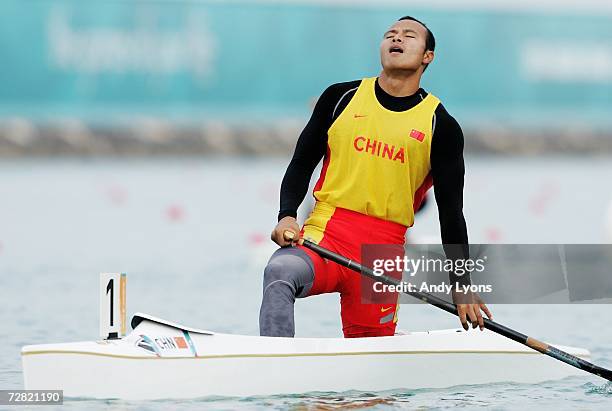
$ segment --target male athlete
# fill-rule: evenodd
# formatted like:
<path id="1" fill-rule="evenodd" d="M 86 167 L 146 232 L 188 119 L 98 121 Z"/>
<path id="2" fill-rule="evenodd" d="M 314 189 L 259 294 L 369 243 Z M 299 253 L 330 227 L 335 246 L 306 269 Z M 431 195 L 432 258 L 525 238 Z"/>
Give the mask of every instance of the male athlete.
<path id="1" fill-rule="evenodd" d="M 297 209 L 306 194 L 311 176 L 317 164 L 323 158 L 321 175 L 314 188 L 315 206 L 302 228 L 302 236 L 358 262 L 362 244 L 404 244 L 406 230 L 414 223 L 414 210 L 418 209 L 428 189 L 433 185 L 438 208 L 442 243 L 463 245 L 460 249 L 467 250 L 468 236 L 462 209 L 464 176 L 463 135 L 459 124 L 445 109 L 437 98 L 418 86 L 424 71 L 434 58 L 435 40 L 431 31 L 420 21 L 407 15 L 394 23 L 384 35 L 380 48 L 382 71 L 378 77 L 330 85 L 321 95 L 307 124 L 299 137 L 296 148 L 281 185 L 279 221 L 270 237 L 282 247 L 273 254 L 264 272 L 263 298 L 260 313 L 260 335 L 294 337 L 294 299 L 324 293 L 337 292 L 341 293 L 341 317 L 345 337 L 389 336 L 395 333 L 397 304 L 362 304 L 360 293 L 361 276 L 332 262 L 301 246 L 293 247 L 284 237 L 284 231 L 292 231 L 297 239 L 300 229 L 296 221 Z M 491 313 L 476 295 L 465 304 L 457 304 L 462 326 L 468 330 L 468 318 L 473 327 L 484 327 L 481 310 L 491 319 Z M 468 258 L 466 252 L 452 258 Z"/>

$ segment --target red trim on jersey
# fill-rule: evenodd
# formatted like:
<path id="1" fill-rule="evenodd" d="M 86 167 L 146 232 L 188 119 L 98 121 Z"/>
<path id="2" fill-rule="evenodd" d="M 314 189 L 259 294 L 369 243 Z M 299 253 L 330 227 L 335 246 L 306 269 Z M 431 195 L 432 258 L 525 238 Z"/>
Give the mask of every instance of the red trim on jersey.
<path id="1" fill-rule="evenodd" d="M 430 171 L 426 177 L 421 185 L 415 192 L 413 203 L 413 209 L 415 213 L 416 213 L 425 197 L 428 190 L 432 187 L 433 183 L 433 178 Z"/>
<path id="2" fill-rule="evenodd" d="M 323 164 L 320 176 L 313 190 L 313 194 L 320 190 L 324 182 L 326 174 L 330 159 L 330 149 L 328 144 L 327 148 L 323 163 Z"/>

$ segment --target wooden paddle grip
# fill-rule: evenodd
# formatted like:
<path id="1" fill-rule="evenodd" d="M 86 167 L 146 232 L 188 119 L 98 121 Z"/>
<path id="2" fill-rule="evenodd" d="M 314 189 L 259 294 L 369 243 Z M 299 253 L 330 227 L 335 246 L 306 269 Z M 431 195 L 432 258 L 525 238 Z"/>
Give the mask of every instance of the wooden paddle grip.
<path id="1" fill-rule="evenodd" d="M 542 353 L 546 353 L 549 347 L 548 344 L 542 342 L 534 338 L 530 337 L 528 337 L 526 343 L 528 346 Z"/>
<path id="2" fill-rule="evenodd" d="M 295 237 L 295 235 L 292 231 L 286 230 L 285 230 L 283 234 L 284 239 L 287 241 L 293 241 Z"/>

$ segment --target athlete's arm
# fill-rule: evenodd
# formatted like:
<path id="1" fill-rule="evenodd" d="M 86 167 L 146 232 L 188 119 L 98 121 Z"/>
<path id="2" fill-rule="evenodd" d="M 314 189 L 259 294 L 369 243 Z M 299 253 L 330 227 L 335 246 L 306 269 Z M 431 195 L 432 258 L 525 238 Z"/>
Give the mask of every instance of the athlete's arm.
<path id="1" fill-rule="evenodd" d="M 463 154 L 464 138 L 460 125 L 440 104 L 436 110 L 436 120 L 430 156 L 435 199 L 438 207 L 442 243 L 445 249 L 446 257 L 455 261 L 469 258 L 468 237 L 466 224 L 463 212 L 463 192 L 465 171 Z M 479 326 L 482 330 L 484 326 L 481 310 L 491 319 L 491 313 L 477 294 L 468 293 L 464 294 L 455 292 L 453 297 L 456 302 L 461 323 L 467 329 L 468 318 L 474 327 Z M 449 273 L 451 285 L 458 283 L 464 285 L 470 285 L 469 274 L 458 276 L 453 272 Z"/>
<path id="2" fill-rule="evenodd" d="M 310 179 L 315 168 L 326 153 L 327 143 L 327 132 L 333 121 L 343 108 L 339 108 L 339 103 L 358 82 L 338 83 L 330 86 L 322 94 L 315 105 L 312 116 L 299 136 L 294 154 L 287 169 L 281 185 L 280 198 L 280 210 L 278 216 L 278 223 L 272 232 L 271 239 L 282 247 L 291 244 L 284 237 L 284 232 L 288 230 L 298 234 L 299 228 L 296 220 L 298 207 L 302 202 L 308 190 Z"/>
<path id="3" fill-rule="evenodd" d="M 461 245 L 461 247 L 444 247 L 448 258 L 468 258 L 468 237 L 465 219 L 463 213 L 463 194 L 465 169 L 463 156 L 464 140 L 461 128 L 457 121 L 448 113 L 441 103 L 436 110 L 435 127 L 430 155 L 434 192 L 438 209 L 442 244 L 447 245 Z"/>
<path id="4" fill-rule="evenodd" d="M 339 114 L 343 107 L 339 107 L 344 102 L 346 94 L 358 85 L 359 81 L 332 84 L 322 93 L 315 106 L 311 117 L 299 137 L 296 146 L 293 156 L 282 181 L 280 193 L 280 209 L 278 217 L 278 221 L 287 216 L 296 217 L 298 208 L 307 193 L 311 176 L 317 165 L 326 153 L 327 145 L 327 132 L 333 121 Z"/>

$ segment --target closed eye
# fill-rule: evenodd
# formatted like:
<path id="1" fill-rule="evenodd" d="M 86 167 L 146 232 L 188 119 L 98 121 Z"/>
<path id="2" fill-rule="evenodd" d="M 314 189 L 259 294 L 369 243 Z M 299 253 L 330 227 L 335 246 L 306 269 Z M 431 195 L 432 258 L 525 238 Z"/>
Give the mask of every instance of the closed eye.
<path id="1" fill-rule="evenodd" d="M 383 37 L 386 39 L 393 38 L 397 32 L 396 30 L 390 30 L 386 32 Z"/>

